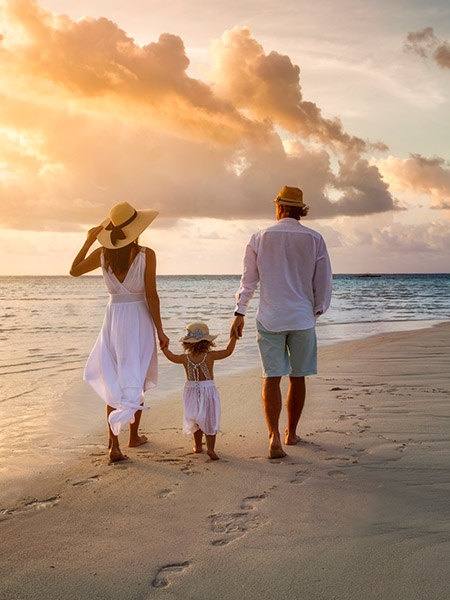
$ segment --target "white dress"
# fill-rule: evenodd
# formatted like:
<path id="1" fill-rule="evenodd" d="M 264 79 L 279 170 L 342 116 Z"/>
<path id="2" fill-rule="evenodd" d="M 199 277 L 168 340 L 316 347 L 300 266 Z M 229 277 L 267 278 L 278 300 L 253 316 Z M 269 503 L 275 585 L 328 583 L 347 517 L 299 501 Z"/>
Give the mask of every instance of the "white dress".
<path id="1" fill-rule="evenodd" d="M 142 248 L 133 261 L 122 284 L 111 271 L 104 268 L 103 253 L 101 259 L 104 280 L 110 295 L 101 331 L 88 359 L 84 373 L 84 379 L 105 402 L 115 410 L 110 413 L 109 421 L 113 434 L 118 435 L 127 422 L 133 423 L 135 412 L 142 409 L 143 392 L 156 386 L 158 374 L 155 329 L 146 300 L 144 279 L 146 262 L 145 248 Z"/>
<path id="2" fill-rule="evenodd" d="M 205 354 L 201 362 L 197 363 L 192 362 L 187 355 L 188 365 L 188 372 L 189 380 L 185 382 L 183 401 L 184 406 L 183 429 L 183 433 L 193 433 L 200 429 L 207 435 L 214 435 L 220 431 L 220 414 L 221 410 L 219 394 L 215 382 L 211 379 L 210 374 L 205 362 L 207 354 Z M 199 381 L 199 372 L 200 370 L 207 379 Z"/>

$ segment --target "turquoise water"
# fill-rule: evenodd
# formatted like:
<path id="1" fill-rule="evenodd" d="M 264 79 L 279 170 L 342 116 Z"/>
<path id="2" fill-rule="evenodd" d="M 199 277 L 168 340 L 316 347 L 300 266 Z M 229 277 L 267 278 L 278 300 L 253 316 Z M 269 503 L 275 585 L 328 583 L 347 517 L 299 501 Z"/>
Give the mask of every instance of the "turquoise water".
<path id="1" fill-rule="evenodd" d="M 75 435 L 81 447 L 87 429 L 101 425 L 104 413 L 104 403 L 90 394 L 69 400 L 65 394 L 75 383 L 81 381 L 84 365 L 101 326 L 108 297 L 101 277 L 92 276 L 75 279 L 68 277 L 0 277 L 0 455 L 8 457 L 11 465 L 30 456 L 30 452 L 38 452 L 41 461 L 53 462 L 59 448 L 60 455 L 72 451 Z M 442 275 L 384 275 L 380 277 L 335 276 L 333 297 L 330 309 L 317 323 L 319 346 L 364 337 L 378 333 L 427 327 L 450 318 L 450 274 Z M 218 333 L 217 348 L 226 345 L 235 307 L 234 296 L 239 284 L 239 276 L 167 276 L 157 278 L 165 329 L 171 340 L 171 349 L 180 350 L 178 340 L 189 322 L 199 320 L 208 322 L 211 332 Z M 216 378 L 259 364 L 255 340 L 256 295 L 250 305 L 244 336 L 233 355 L 216 366 Z M 163 401 L 168 391 L 183 388 L 184 372 L 160 355 L 159 388 L 146 394 L 146 405 Z M 0 476 L 8 468 L 0 468 Z"/>
<path id="2" fill-rule="evenodd" d="M 0 371 L 1 379 L 0 402 L 4 403 L 13 397 L 30 394 L 35 390 L 56 398 L 70 381 L 81 378 L 84 364 L 100 328 L 108 296 L 101 277 L 0 277 Z M 390 275 L 363 278 L 351 275 L 335 275 L 331 308 L 317 323 L 319 344 L 323 345 L 383 332 L 421 327 L 450 318 L 450 274 L 440 275 Z M 218 347 L 226 344 L 235 306 L 234 296 L 239 284 L 239 276 L 166 276 L 157 278 L 165 329 L 171 340 L 171 349 L 179 349 L 178 341 L 187 323 L 197 320 L 206 321 L 212 332 L 220 334 L 217 343 Z M 234 370 L 259 364 L 255 342 L 255 320 L 258 292 L 249 307 L 244 338 L 239 342 L 236 352 L 222 368 Z M 160 357 L 160 385 L 165 389 L 170 386 L 171 377 L 165 377 L 173 367 Z"/>

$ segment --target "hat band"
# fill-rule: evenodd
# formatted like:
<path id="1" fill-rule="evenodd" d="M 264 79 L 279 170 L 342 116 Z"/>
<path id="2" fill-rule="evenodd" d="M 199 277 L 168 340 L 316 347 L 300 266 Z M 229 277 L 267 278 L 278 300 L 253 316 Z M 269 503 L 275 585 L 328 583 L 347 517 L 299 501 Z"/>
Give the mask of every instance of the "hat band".
<path id="1" fill-rule="evenodd" d="M 112 245 L 115 246 L 118 240 L 122 240 L 126 239 L 126 236 L 122 230 L 122 228 L 132 223 L 136 219 L 137 215 L 137 211 L 135 210 L 133 215 L 126 221 L 119 225 L 114 225 L 111 220 L 105 228 L 106 230 L 111 231 L 110 237 Z"/>
<path id="2" fill-rule="evenodd" d="M 306 205 L 302 201 L 286 200 L 282 198 L 278 197 L 277 198 L 275 202 L 276 202 L 277 204 L 298 207 L 302 207 Z"/>
<path id="3" fill-rule="evenodd" d="M 204 335 L 208 335 L 207 333 L 203 334 L 202 330 L 198 327 L 193 333 L 191 330 L 187 330 L 187 335 L 182 339 L 187 341 L 187 340 L 193 337 L 197 340 L 201 340 L 202 339 Z"/>

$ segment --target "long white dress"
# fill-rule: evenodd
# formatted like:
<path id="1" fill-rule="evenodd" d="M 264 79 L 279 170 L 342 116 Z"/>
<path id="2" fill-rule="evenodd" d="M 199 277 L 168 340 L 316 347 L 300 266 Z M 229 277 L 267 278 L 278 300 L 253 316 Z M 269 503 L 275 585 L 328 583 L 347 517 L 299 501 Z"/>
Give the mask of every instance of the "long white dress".
<path id="1" fill-rule="evenodd" d="M 113 273 L 105 268 L 102 253 L 101 260 L 104 280 L 110 295 L 102 327 L 85 367 L 84 379 L 107 404 L 115 409 L 110 413 L 109 421 L 113 434 L 118 435 L 127 422 L 133 423 L 136 411 L 142 409 L 143 392 L 156 386 L 158 373 L 155 329 L 145 297 L 145 273 L 146 259 L 145 248 L 142 248 L 133 261 L 122 284 Z"/>

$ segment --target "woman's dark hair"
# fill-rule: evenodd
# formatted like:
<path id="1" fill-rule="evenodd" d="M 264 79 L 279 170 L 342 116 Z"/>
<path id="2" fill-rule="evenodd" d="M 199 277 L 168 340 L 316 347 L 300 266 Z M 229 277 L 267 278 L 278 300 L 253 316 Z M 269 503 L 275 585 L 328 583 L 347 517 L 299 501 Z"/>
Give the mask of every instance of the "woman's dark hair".
<path id="1" fill-rule="evenodd" d="M 112 271 L 113 273 L 120 274 L 126 273 L 129 267 L 132 254 L 134 258 L 139 253 L 138 239 L 127 245 L 121 248 L 115 249 L 103 248 L 104 266 L 106 269 Z"/>
<path id="2" fill-rule="evenodd" d="M 299 221 L 301 217 L 305 217 L 308 213 L 309 209 L 309 207 L 300 207 L 283 205 L 283 216 L 293 218 Z"/>
<path id="3" fill-rule="evenodd" d="M 196 343 L 182 342 L 183 349 L 187 353 L 192 353 L 198 354 L 208 352 L 212 347 L 216 347 L 214 341 L 202 340 Z"/>

